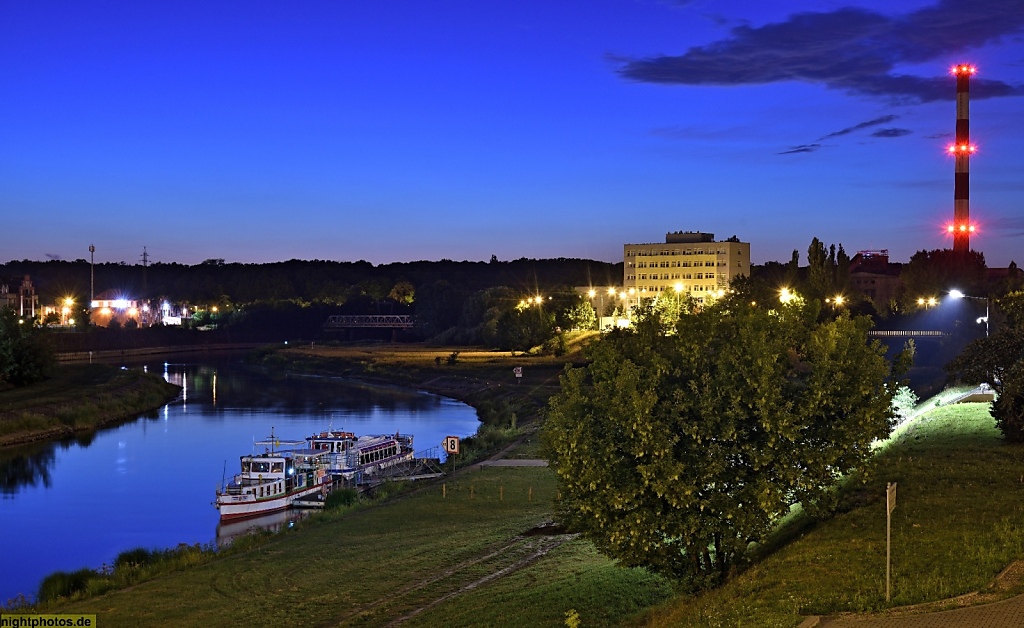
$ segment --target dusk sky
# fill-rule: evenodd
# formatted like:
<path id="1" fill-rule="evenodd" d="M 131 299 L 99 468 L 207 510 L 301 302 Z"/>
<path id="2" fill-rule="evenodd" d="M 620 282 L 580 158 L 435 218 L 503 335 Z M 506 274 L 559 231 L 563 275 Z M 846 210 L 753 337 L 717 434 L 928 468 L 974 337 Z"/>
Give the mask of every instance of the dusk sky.
<path id="1" fill-rule="evenodd" d="M 979 147 L 971 162 L 971 217 L 981 230 L 970 240 L 993 267 L 1024 260 L 1024 0 L 900 0 L 757 2 L 747 0 L 411 1 L 193 2 L 65 2 L 0 0 L 0 261 L 89 258 L 89 244 L 96 245 L 96 261 L 138 263 L 145 246 L 152 262 L 271 262 L 296 258 L 372 262 L 577 257 L 621 262 L 623 243 L 663 242 L 665 231 L 696 230 L 750 242 L 753 262 L 786 261 L 797 248 L 803 264 L 812 237 L 855 250 L 889 249 L 892 261 L 906 261 L 916 250 L 952 247 L 943 229 L 952 216 L 954 163 L 944 149 L 952 140 L 956 115 L 952 64 L 971 61 L 979 70 L 971 85 L 971 138 Z"/>

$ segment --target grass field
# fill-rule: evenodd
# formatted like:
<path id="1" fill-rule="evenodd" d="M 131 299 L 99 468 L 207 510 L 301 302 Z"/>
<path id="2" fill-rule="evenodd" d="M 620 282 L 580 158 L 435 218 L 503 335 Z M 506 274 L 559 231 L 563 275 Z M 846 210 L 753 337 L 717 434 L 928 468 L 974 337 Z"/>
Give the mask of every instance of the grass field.
<path id="1" fill-rule="evenodd" d="M 566 535 L 523 535 L 548 520 L 556 486 L 553 472 L 545 468 L 492 468 L 462 473 L 459 478 L 393 500 L 383 506 L 314 517 L 256 549 L 145 582 L 134 588 L 71 604 L 53 605 L 41 612 L 96 613 L 102 626 L 173 625 L 328 625 L 379 626 L 406 617 L 411 625 L 559 625 L 572 607 L 588 618 L 588 609 L 596 609 L 602 623 L 612 624 L 668 595 L 668 584 L 641 571 L 618 569 L 584 543 Z"/>
<path id="2" fill-rule="evenodd" d="M 799 537 L 721 588 L 696 597 L 679 597 L 651 611 L 642 623 L 651 626 L 797 626 L 805 615 L 874 610 L 945 599 L 985 588 L 1004 567 L 1024 555 L 1024 447 L 1003 443 L 985 404 L 962 404 L 933 409 L 901 434 L 896 442 L 879 454 L 867 480 L 848 489 L 845 500 L 848 511 L 801 532 Z M 885 482 L 897 482 L 897 505 L 892 514 L 892 603 L 885 603 Z M 1019 587 L 1006 590 L 1006 595 L 1019 591 Z"/>

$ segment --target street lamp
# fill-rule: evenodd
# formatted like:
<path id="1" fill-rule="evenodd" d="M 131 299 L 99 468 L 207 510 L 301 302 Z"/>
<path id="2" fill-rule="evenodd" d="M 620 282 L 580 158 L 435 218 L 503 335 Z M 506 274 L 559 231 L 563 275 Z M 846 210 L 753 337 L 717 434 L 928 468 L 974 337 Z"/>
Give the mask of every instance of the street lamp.
<path id="1" fill-rule="evenodd" d="M 985 329 L 986 337 L 989 336 L 989 297 L 982 297 L 970 296 L 957 289 L 954 289 L 949 292 L 949 296 L 955 299 L 962 299 L 964 298 L 985 301 L 986 312 L 984 317 L 980 317 L 975 321 L 978 323 L 985 322 Z"/>

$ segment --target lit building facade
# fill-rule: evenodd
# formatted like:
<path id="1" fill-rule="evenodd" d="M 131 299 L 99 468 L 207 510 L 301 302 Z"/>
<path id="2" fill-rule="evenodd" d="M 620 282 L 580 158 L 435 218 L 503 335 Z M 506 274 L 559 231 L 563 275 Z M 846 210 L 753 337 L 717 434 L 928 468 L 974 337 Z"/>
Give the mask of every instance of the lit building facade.
<path id="1" fill-rule="evenodd" d="M 14 310 L 20 316 L 36 317 L 39 304 L 38 296 L 29 276 L 25 274 L 22 278 L 9 281 L 0 280 L 0 303 Z M 15 289 L 10 286 L 17 286 Z"/>
<path id="2" fill-rule="evenodd" d="M 666 291 L 685 293 L 699 303 L 715 298 L 728 288 L 731 281 L 738 276 L 750 276 L 750 245 L 733 236 L 727 240 L 715 241 L 714 234 L 697 232 L 672 232 L 666 234 L 665 243 L 624 244 L 624 276 L 623 287 L 632 305 L 645 298 L 653 298 Z"/>
<path id="3" fill-rule="evenodd" d="M 123 326 L 131 321 L 136 325 L 146 325 L 148 316 L 148 306 L 113 290 L 108 290 L 101 293 L 91 302 L 90 319 L 94 325 L 104 327 L 110 326 L 112 320 Z"/>

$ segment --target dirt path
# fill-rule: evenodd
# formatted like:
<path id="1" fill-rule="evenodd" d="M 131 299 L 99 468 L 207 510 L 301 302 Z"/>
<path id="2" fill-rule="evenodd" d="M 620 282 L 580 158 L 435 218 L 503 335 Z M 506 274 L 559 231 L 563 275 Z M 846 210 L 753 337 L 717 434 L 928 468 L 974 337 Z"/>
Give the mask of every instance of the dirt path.
<path id="1" fill-rule="evenodd" d="M 363 604 L 333 619 L 329 625 L 373 625 L 396 626 L 448 600 L 473 590 L 512 573 L 542 558 L 554 549 L 575 538 L 576 534 L 542 534 L 514 536 L 507 544 L 490 547 L 476 556 L 442 570 L 435 574 L 397 589 L 386 596 Z"/>

